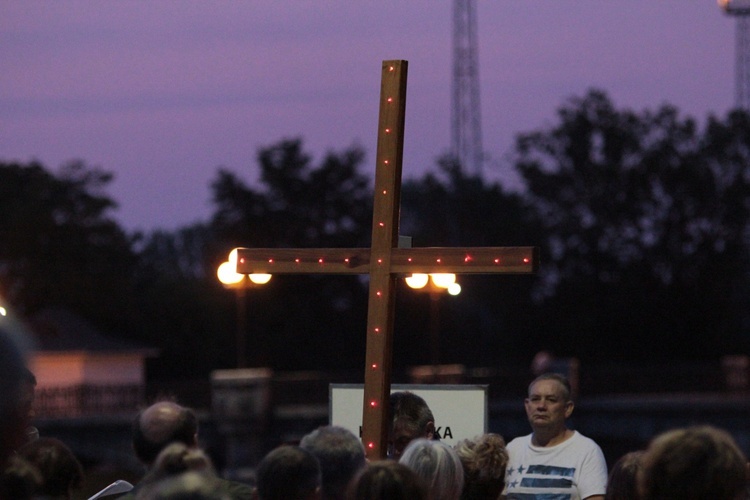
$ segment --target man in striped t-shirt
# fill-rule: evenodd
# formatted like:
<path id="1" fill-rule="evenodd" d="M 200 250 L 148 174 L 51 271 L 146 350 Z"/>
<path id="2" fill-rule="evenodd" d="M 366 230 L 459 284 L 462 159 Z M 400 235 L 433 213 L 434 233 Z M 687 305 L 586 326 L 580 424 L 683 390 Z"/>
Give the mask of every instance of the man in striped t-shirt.
<path id="1" fill-rule="evenodd" d="M 563 375 L 548 373 L 538 377 L 529 385 L 528 396 L 525 400 L 525 408 L 532 430 L 532 434 L 514 439 L 508 445 L 509 461 L 506 471 L 506 482 L 505 497 L 509 500 L 555 499 L 560 500 L 603 500 L 606 491 L 607 473 L 606 462 L 600 448 L 594 441 L 567 427 L 566 421 L 572 413 L 574 406 L 568 381 Z"/>

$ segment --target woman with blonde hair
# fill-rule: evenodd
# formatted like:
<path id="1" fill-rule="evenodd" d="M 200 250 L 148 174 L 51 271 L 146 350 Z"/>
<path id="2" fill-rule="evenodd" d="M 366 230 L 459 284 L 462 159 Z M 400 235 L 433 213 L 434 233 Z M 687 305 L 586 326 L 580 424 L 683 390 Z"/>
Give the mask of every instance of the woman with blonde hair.
<path id="1" fill-rule="evenodd" d="M 467 439 L 458 442 L 454 447 L 461 461 L 464 471 L 464 486 L 461 496 L 461 500 L 496 500 L 503 491 L 508 457 L 504 439 L 498 434 L 489 433 L 477 436 L 471 440 Z"/>

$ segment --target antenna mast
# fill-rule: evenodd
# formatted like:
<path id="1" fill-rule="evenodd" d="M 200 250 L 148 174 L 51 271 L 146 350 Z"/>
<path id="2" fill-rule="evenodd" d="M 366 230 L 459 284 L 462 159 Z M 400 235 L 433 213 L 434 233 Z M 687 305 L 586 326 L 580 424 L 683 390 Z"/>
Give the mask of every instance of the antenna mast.
<path id="1" fill-rule="evenodd" d="M 483 162 L 484 158 L 482 141 L 479 85 L 478 72 L 479 68 L 478 55 L 476 7 L 475 0 L 454 0 L 453 7 L 453 64 L 451 124 L 452 142 L 451 153 L 456 160 L 471 173 L 481 176 L 483 172 Z"/>
<path id="2" fill-rule="evenodd" d="M 736 107 L 747 111 L 750 110 L 750 0 L 718 0 L 719 6 L 728 14 L 736 18 L 735 75 L 735 103 Z"/>

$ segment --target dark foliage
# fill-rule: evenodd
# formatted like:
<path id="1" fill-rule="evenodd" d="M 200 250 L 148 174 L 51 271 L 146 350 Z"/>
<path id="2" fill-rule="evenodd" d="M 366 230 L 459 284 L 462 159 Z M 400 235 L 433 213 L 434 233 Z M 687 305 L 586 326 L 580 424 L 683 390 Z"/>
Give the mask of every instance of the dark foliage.
<path id="1" fill-rule="evenodd" d="M 440 159 L 438 171 L 402 185 L 401 234 L 413 236 L 415 246 L 540 246 L 544 261 L 539 276 L 460 276 L 463 291 L 458 297 L 441 296 L 435 304 L 429 295 L 398 286 L 394 359 L 396 368 L 439 361 L 479 367 L 528 362 L 542 348 L 587 362 L 714 359 L 723 354 L 747 352 L 750 318 L 750 116 L 737 110 L 723 119 L 710 116 L 703 129 L 670 106 L 640 113 L 616 109 L 603 92 L 594 91 L 564 104 L 552 128 L 518 136 L 514 161 L 526 185 L 519 194 L 466 173 L 449 159 Z M 220 285 L 214 272 L 233 247 L 369 247 L 372 203 L 371 182 L 361 171 L 365 155 L 359 147 L 328 153 L 317 163 L 304 151 L 301 140 L 283 140 L 259 151 L 260 181 L 251 185 L 227 169 L 219 170 L 211 186 L 215 210 L 211 220 L 174 231 L 129 236 L 108 216 L 116 204 L 103 192 L 112 175 L 73 162 L 54 175 L 38 164 L 0 164 L 0 293 L 24 315 L 49 307 L 64 307 L 83 316 L 106 333 L 160 348 L 162 353 L 148 371 L 155 378 L 205 378 L 210 370 L 235 366 L 239 294 Z M 344 276 L 275 276 L 267 286 L 246 290 L 248 360 L 278 370 L 359 369 L 364 360 L 367 278 Z"/>
<path id="2" fill-rule="evenodd" d="M 750 197 L 747 114 L 731 113 L 724 124 L 712 117 L 705 132 L 700 133 L 692 119 L 682 118 L 674 108 L 665 106 L 654 112 L 617 111 L 603 92 L 593 91 L 581 99 L 573 99 L 559 111 L 559 124 L 551 129 L 519 137 L 517 165 L 527 184 L 527 200 L 537 211 L 546 238 L 540 242 L 546 257 L 536 295 L 540 302 L 534 343 L 586 359 L 713 359 L 726 352 L 742 352 L 747 346 L 748 320 L 748 201 Z"/>

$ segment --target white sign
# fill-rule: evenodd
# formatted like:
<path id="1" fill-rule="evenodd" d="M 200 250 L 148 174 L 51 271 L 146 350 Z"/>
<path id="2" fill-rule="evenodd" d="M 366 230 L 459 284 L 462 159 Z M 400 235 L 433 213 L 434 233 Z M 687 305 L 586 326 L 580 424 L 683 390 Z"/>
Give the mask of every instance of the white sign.
<path id="1" fill-rule="evenodd" d="M 488 411 L 487 398 L 487 385 L 391 385 L 391 392 L 406 391 L 412 392 L 422 397 L 430 408 L 435 419 L 435 428 L 441 439 L 451 446 L 463 439 L 469 439 L 487 432 Z M 362 384 L 329 384 L 329 423 L 349 429 L 356 435 L 361 436 L 364 389 Z"/>

